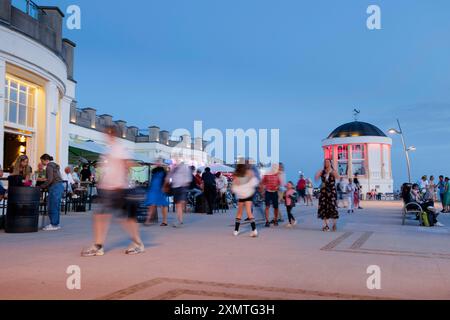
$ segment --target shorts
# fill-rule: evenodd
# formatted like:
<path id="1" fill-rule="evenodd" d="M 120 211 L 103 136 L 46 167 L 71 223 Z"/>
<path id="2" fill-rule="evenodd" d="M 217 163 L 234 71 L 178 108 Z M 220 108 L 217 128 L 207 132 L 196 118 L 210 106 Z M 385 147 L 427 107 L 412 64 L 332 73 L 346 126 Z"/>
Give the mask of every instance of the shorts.
<path id="1" fill-rule="evenodd" d="M 279 207 L 279 197 L 278 192 L 270 192 L 266 191 L 265 196 L 265 203 L 266 207 L 274 206 L 273 207 L 274 209 L 278 209 Z"/>
<path id="2" fill-rule="evenodd" d="M 188 189 L 185 187 L 176 187 L 178 188 L 173 188 L 172 191 L 175 204 L 183 201 L 187 201 L 187 195 Z"/>
<path id="3" fill-rule="evenodd" d="M 304 190 L 298 190 L 299 197 L 304 198 L 306 197 L 306 189 L 302 189 Z"/>
<path id="4" fill-rule="evenodd" d="M 132 217 L 132 215 L 128 215 L 127 209 L 126 194 L 126 190 L 122 189 L 117 190 L 113 190 L 99 189 L 98 192 L 98 201 L 100 205 L 99 209 L 96 212 L 96 214 L 111 214 L 115 216 L 121 218 Z"/>

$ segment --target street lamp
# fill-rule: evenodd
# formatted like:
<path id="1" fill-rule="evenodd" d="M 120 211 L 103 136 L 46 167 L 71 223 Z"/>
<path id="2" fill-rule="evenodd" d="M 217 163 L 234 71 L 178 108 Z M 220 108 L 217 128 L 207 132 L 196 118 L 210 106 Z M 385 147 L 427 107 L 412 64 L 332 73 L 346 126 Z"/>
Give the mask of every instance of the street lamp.
<path id="1" fill-rule="evenodd" d="M 398 130 L 393 128 L 387 131 L 391 134 L 396 134 L 400 135 L 402 142 L 405 154 L 407 164 L 408 174 L 409 183 L 413 182 L 412 181 L 411 176 L 411 168 L 409 152 L 413 152 L 416 151 L 416 147 L 412 146 L 408 147 L 407 148 L 403 132 L 401 126 L 400 122 L 397 118 L 398 128 Z"/>

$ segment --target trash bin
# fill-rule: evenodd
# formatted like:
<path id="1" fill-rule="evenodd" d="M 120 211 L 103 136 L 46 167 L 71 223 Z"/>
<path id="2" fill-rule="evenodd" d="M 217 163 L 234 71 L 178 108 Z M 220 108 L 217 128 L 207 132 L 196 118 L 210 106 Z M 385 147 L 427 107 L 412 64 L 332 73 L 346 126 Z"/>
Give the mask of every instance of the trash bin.
<path id="1" fill-rule="evenodd" d="M 8 200 L 6 217 L 5 230 L 6 233 L 25 233 L 38 232 L 39 218 L 40 191 L 38 188 L 24 187 L 13 187 L 8 190 Z"/>

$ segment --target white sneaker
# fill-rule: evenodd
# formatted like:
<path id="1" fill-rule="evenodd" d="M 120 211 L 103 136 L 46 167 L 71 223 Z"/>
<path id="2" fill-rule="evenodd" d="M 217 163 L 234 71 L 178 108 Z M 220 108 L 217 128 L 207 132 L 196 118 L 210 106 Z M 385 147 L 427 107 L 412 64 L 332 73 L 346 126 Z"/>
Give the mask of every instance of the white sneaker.
<path id="1" fill-rule="evenodd" d="M 251 232 L 250 237 L 254 238 L 258 237 L 258 232 L 259 231 L 255 230 Z"/>
<path id="2" fill-rule="evenodd" d="M 439 222 L 438 221 L 435 225 L 435 226 L 440 227 L 445 227 L 445 225 Z"/>
<path id="3" fill-rule="evenodd" d="M 41 230 L 46 231 L 56 231 L 61 229 L 61 227 L 59 226 L 54 226 L 50 224 L 51 225 L 48 225 Z"/>
<path id="4" fill-rule="evenodd" d="M 233 234 L 235 237 L 239 236 L 239 231 L 234 231 Z"/>
<path id="5" fill-rule="evenodd" d="M 298 220 L 294 220 L 293 226 L 296 226 L 298 222 L 296 221 Z"/>

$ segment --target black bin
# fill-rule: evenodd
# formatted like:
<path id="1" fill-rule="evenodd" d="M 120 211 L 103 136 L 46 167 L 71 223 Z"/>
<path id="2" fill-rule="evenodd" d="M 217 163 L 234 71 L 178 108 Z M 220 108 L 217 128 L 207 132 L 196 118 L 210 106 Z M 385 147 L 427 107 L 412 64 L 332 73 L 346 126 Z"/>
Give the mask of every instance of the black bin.
<path id="1" fill-rule="evenodd" d="M 40 190 L 36 188 L 26 187 L 13 187 L 8 190 L 8 201 L 6 218 L 5 229 L 5 233 L 27 233 L 38 232 L 39 218 Z"/>

